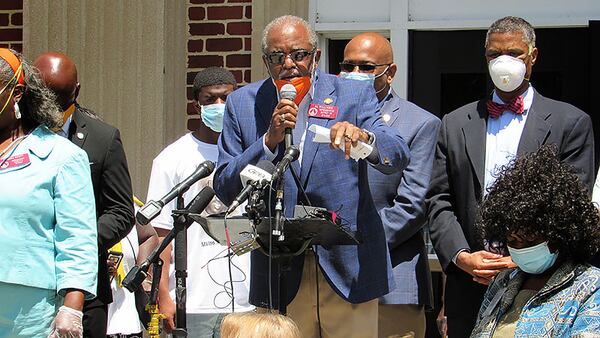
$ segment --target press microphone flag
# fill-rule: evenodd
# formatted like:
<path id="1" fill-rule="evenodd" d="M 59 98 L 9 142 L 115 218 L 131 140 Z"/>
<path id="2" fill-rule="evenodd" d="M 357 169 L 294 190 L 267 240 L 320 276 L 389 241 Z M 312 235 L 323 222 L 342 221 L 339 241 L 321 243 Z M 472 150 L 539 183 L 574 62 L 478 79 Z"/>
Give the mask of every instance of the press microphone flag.
<path id="1" fill-rule="evenodd" d="M 195 183 L 199 180 L 208 176 L 214 171 L 215 165 L 212 161 L 205 161 L 198 166 L 194 172 L 194 173 L 178 184 L 173 187 L 171 191 L 164 196 L 158 201 L 154 201 L 152 200 L 148 202 L 137 212 L 136 217 L 137 222 L 142 225 L 146 225 L 153 219 L 159 215 L 163 207 L 177 196 L 184 193 Z"/>
<path id="2" fill-rule="evenodd" d="M 249 197 L 250 194 L 255 187 L 254 184 L 258 182 L 265 185 L 272 180 L 271 174 L 275 171 L 275 166 L 269 161 L 264 160 L 259 162 L 256 166 L 252 165 L 247 165 L 240 174 L 244 188 L 242 190 L 236 197 L 227 210 L 226 214 L 230 214 L 232 212 Z"/>

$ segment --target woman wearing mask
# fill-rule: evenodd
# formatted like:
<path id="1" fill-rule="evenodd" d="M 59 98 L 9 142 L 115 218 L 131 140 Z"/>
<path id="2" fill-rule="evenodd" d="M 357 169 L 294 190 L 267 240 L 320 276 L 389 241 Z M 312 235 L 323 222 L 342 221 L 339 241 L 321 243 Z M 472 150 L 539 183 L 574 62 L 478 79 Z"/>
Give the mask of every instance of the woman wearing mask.
<path id="1" fill-rule="evenodd" d="M 57 135 L 48 128 L 60 127 L 62 113 L 54 101 L 54 96 L 43 84 L 34 69 L 16 53 L 8 49 L 0 48 L 0 257 L 0 337 L 82 337 L 82 308 L 85 297 L 92 297 L 96 289 L 97 241 L 94 200 L 90 176 L 89 162 L 85 153 L 66 139 Z"/>
<path id="2" fill-rule="evenodd" d="M 481 206 L 479 224 L 485 240 L 501 252 L 509 253 L 518 267 L 500 272 L 489 287 L 485 296 L 471 337 L 566 337 L 596 335 L 600 330 L 600 291 L 600 270 L 587 263 L 598 250 L 600 245 L 599 218 L 586 190 L 572 171 L 557 159 L 555 148 L 544 145 L 537 153 L 527 154 L 504 169 Z"/>

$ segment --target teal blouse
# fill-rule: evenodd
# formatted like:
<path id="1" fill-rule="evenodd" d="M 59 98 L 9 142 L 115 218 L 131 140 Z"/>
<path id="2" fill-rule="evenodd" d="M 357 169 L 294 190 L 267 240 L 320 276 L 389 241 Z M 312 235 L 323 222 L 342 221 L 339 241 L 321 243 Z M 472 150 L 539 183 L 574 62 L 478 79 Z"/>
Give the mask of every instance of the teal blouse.
<path id="1" fill-rule="evenodd" d="M 65 289 L 72 288 L 83 290 L 88 298 L 92 298 L 96 290 L 98 254 L 95 204 L 88 158 L 85 152 L 66 139 L 57 135 L 43 126 L 39 126 L 13 150 L 6 161 L 0 160 L 0 282 L 10 283 L 58 291 L 62 295 Z"/>

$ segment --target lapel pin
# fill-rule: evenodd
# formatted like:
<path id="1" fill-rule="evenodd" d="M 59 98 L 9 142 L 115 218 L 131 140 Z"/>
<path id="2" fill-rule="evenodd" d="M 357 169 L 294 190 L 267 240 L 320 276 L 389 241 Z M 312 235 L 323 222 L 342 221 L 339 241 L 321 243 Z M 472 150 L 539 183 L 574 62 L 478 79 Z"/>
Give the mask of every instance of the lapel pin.
<path id="1" fill-rule="evenodd" d="M 84 136 L 85 135 L 81 132 L 78 132 L 76 135 L 78 139 L 83 140 Z"/>
<path id="2" fill-rule="evenodd" d="M 323 102 L 328 105 L 332 103 L 333 103 L 333 99 L 328 97 L 329 98 L 325 98 Z"/>
<path id="3" fill-rule="evenodd" d="M 392 117 L 388 114 L 384 114 L 382 117 L 384 121 L 385 122 L 389 122 L 391 118 Z"/>

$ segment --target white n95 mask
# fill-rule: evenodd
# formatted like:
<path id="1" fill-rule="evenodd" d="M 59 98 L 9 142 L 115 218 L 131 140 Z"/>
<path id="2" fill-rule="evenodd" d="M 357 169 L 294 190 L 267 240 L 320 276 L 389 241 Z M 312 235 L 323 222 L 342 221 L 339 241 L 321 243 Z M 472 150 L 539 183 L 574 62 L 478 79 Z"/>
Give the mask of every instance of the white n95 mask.
<path id="1" fill-rule="evenodd" d="M 489 73 L 494 84 L 498 89 L 504 92 L 511 92 L 518 88 L 523 82 L 526 70 L 525 63 L 520 59 L 506 55 L 503 55 L 491 60 L 488 64 Z"/>

